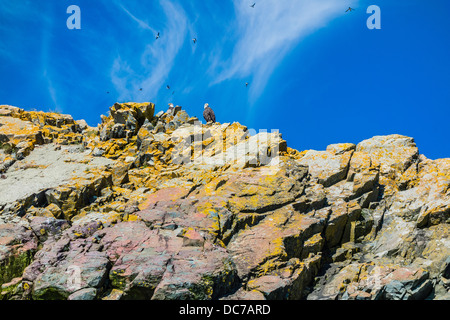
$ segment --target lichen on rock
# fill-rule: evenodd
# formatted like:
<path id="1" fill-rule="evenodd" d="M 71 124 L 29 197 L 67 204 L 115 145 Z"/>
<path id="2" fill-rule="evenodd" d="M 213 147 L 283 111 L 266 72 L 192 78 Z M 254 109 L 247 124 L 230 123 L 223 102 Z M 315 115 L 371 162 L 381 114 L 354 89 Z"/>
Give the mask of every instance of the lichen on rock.
<path id="1" fill-rule="evenodd" d="M 448 299 L 450 242 L 450 159 L 431 160 L 420 154 L 413 138 L 400 135 L 377 136 L 358 143 L 332 143 L 323 151 L 291 149 L 279 132 L 255 132 L 238 123 L 202 123 L 178 106 L 171 113 L 157 112 L 154 103 L 115 103 L 98 126 L 92 128 L 83 120 L 75 120 L 69 115 L 25 110 L 10 106 L 0 106 L 0 269 L 0 299 L 136 300 L 179 299 L 328 299 L 363 300 Z"/>

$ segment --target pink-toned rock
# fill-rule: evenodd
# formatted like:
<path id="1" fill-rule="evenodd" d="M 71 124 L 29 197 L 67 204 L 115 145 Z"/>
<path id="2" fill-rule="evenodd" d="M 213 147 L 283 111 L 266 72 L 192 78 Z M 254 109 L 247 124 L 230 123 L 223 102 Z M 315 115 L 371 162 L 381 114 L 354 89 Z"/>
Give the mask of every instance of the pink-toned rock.
<path id="1" fill-rule="evenodd" d="M 13 224 L 0 224 L 0 285 L 10 282 L 13 278 L 20 277 L 25 269 L 32 261 L 34 253 L 38 250 L 38 240 L 31 230 L 19 225 Z"/>
<path id="2" fill-rule="evenodd" d="M 180 199 L 184 198 L 188 195 L 190 190 L 186 188 L 180 187 L 173 187 L 171 188 L 165 188 L 158 191 L 148 196 L 147 200 L 143 203 L 139 205 L 139 209 L 142 210 L 153 208 L 157 203 L 162 202 L 173 202 Z"/>

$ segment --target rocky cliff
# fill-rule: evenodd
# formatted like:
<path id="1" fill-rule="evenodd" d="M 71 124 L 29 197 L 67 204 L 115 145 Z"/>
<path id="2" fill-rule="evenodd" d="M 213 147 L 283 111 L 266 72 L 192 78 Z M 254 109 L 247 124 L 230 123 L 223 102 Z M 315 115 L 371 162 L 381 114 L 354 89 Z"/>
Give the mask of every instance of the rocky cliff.
<path id="1" fill-rule="evenodd" d="M 116 103 L 96 128 L 66 115 L 25 110 L 16 107 L 0 106 L 0 299 L 66 299 L 75 300 L 106 299 L 365 299 L 450 299 L 450 159 L 430 160 L 420 154 L 413 138 L 399 135 L 379 136 L 354 144 L 332 144 L 324 151 L 297 151 L 289 148 L 279 133 L 253 133 L 240 123 L 202 124 L 179 107 L 168 113 L 156 113 L 153 103 Z"/>

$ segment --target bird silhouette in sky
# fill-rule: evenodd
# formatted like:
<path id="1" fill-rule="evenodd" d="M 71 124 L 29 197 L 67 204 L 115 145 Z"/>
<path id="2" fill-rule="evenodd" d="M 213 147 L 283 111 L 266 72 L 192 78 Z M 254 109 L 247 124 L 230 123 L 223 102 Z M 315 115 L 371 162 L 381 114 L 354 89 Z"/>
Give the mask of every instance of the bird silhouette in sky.
<path id="1" fill-rule="evenodd" d="M 170 86 L 168 85 L 165 87 L 169 90 L 170 90 Z"/>
<path id="2" fill-rule="evenodd" d="M 155 38 L 156 40 L 160 38 L 160 33 L 158 32 Z"/>
<path id="3" fill-rule="evenodd" d="M 194 44 L 196 43 L 197 39 L 195 38 L 192 39 L 192 40 Z"/>
<path id="4" fill-rule="evenodd" d="M 140 88 L 140 91 L 144 90 L 142 89 L 144 88 Z"/>
<path id="5" fill-rule="evenodd" d="M 249 83 L 247 81 L 245 85 L 247 86 L 245 87 L 248 87 Z"/>
<path id="6" fill-rule="evenodd" d="M 253 4 L 249 6 L 253 8 L 254 8 L 256 4 L 257 3 L 253 3 Z"/>
<path id="7" fill-rule="evenodd" d="M 350 7 L 344 12 L 349 12 L 350 10 L 350 12 L 354 10 L 356 10 Z"/>

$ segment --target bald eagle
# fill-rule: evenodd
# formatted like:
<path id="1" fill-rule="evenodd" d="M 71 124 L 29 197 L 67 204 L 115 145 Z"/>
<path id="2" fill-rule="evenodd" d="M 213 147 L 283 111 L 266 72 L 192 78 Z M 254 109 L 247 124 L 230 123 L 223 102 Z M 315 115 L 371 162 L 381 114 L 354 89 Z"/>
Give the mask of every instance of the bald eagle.
<path id="1" fill-rule="evenodd" d="M 208 122 L 216 122 L 216 119 L 214 111 L 210 108 L 208 103 L 207 102 L 204 106 L 204 110 L 203 115 L 204 119 Z"/>
<path id="2" fill-rule="evenodd" d="M 174 107 L 173 103 L 169 103 L 168 106 L 169 104 L 169 108 L 167 112 L 165 113 L 173 113 L 174 109 Z"/>

